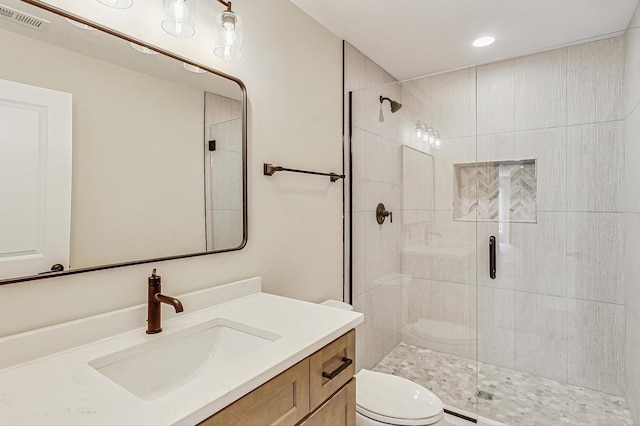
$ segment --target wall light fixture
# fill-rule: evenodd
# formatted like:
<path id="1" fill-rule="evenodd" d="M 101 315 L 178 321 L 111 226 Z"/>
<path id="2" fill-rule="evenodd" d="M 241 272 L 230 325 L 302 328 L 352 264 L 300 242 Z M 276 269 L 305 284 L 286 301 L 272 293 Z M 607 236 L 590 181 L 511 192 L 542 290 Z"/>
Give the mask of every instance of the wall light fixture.
<path id="1" fill-rule="evenodd" d="M 215 0 L 226 8 L 216 16 L 215 27 L 216 36 L 214 48 L 214 55 L 224 59 L 238 59 L 242 56 L 243 26 L 241 17 L 232 10 L 232 1 Z M 183 38 L 191 37 L 195 34 L 196 22 L 196 0 L 163 0 L 163 17 L 161 25 L 164 31 L 173 36 Z M 124 9 L 132 6 L 134 0 L 97 0 L 101 3 L 113 8 Z M 154 51 L 145 51 L 141 47 L 132 45 L 135 49 L 143 53 L 154 54 Z"/>
<path id="2" fill-rule="evenodd" d="M 225 6 L 226 10 L 217 15 L 215 24 L 216 38 L 214 49 L 214 54 L 219 57 L 225 59 L 239 59 L 242 54 L 243 31 L 242 30 L 242 20 L 239 15 L 232 11 L 232 4 L 230 1 L 216 0 L 221 4 Z"/>
<path id="3" fill-rule="evenodd" d="M 161 25 L 164 31 L 173 36 L 183 38 L 190 37 L 195 34 L 196 15 L 195 4 L 195 0 L 163 0 L 164 11 L 163 18 Z"/>

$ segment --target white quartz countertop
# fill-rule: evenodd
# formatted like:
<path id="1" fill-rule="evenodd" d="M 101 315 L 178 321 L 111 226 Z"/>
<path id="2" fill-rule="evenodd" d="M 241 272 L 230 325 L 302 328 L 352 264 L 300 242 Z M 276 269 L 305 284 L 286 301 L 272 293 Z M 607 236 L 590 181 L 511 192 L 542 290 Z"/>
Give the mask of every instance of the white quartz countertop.
<path id="1" fill-rule="evenodd" d="M 163 332 L 156 335 L 146 335 L 144 322 L 136 329 L 22 363 L 9 366 L 0 370 L 0 424 L 30 424 L 135 425 L 194 424 L 203 420 L 321 348 L 362 322 L 362 314 L 341 310 L 260 292 L 256 292 L 189 313 L 189 304 L 185 302 L 185 312 L 163 321 Z M 211 375 L 198 376 L 176 389 L 151 400 L 142 400 L 110 380 L 89 365 L 91 361 L 124 349 L 219 318 L 223 318 L 280 335 L 276 340 Z M 8 341 L 0 341 L 0 351 L 7 348 L 3 343 L 15 345 L 21 339 L 19 335 Z M 42 332 L 39 338 L 46 339 L 48 334 Z M 28 338 L 34 339 L 33 333 L 28 333 Z M 64 325 L 55 327 L 58 332 Z"/>

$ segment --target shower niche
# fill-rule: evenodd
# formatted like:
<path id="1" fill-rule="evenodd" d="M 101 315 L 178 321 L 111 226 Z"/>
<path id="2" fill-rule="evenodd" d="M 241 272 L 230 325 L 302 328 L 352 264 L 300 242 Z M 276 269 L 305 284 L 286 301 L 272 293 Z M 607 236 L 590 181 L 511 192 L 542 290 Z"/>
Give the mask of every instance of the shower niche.
<path id="1" fill-rule="evenodd" d="M 537 192 L 536 159 L 518 160 L 454 164 L 454 202 L 453 219 L 459 221 L 488 221 L 537 223 Z"/>

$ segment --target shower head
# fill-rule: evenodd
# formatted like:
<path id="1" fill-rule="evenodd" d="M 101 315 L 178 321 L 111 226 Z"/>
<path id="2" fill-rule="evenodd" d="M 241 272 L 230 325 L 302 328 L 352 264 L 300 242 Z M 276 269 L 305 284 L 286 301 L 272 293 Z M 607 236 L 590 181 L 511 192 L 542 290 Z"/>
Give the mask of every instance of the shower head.
<path id="1" fill-rule="evenodd" d="M 380 96 L 380 103 L 382 104 L 384 100 L 385 100 L 389 101 L 391 109 L 391 112 L 394 113 L 401 109 L 402 108 L 402 104 L 398 102 L 394 101 L 387 97 Z"/>

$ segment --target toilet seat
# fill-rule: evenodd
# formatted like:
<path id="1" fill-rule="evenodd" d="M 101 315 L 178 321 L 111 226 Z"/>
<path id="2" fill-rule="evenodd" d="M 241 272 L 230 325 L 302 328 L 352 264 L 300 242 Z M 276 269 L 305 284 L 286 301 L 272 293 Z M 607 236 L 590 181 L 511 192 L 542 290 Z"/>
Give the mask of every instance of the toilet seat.
<path id="1" fill-rule="evenodd" d="M 358 405 L 357 409 L 357 413 L 363 416 L 377 421 L 383 423 L 390 425 L 397 426 L 427 426 L 435 424 L 443 418 L 444 414 L 443 412 L 433 417 L 421 419 L 409 419 L 390 417 L 370 412 L 369 412 Z"/>
<path id="2" fill-rule="evenodd" d="M 440 399 L 427 389 L 409 380 L 388 374 L 380 373 L 362 369 L 356 376 L 356 401 L 357 411 L 364 416 L 387 424 L 406 426 L 428 425 L 438 422 L 443 416 L 443 405 Z"/>

